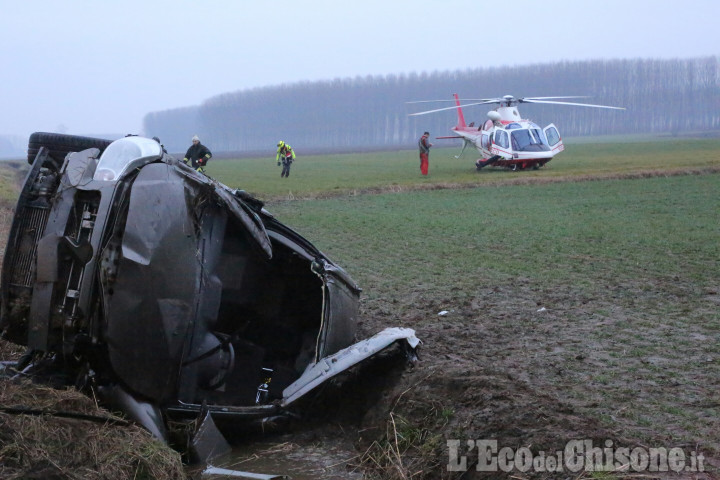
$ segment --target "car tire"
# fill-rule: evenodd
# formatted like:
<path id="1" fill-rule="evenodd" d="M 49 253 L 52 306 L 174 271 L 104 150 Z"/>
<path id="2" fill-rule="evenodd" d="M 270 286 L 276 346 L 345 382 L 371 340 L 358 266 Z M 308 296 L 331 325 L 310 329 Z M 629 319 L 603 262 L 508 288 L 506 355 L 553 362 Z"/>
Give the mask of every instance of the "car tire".
<path id="1" fill-rule="evenodd" d="M 71 152 L 76 152 L 91 148 L 97 148 L 103 151 L 113 141 L 109 140 L 89 137 L 41 132 L 36 132 L 30 135 L 28 146 L 28 164 L 33 163 L 40 148 L 45 147 L 49 149 L 49 155 L 53 160 L 57 168 L 61 166 L 67 154 Z"/>

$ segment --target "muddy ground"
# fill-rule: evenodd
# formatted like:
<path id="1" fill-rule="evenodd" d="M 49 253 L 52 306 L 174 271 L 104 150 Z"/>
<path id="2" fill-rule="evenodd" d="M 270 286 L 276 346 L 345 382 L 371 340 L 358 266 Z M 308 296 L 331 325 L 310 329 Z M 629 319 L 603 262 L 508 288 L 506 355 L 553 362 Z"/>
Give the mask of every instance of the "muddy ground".
<path id="1" fill-rule="evenodd" d="M 408 451 L 421 454 L 416 461 L 411 454 L 403 460 L 406 477 L 457 478 L 455 474 L 447 471 L 450 438 L 460 440 L 459 453 L 467 455 L 469 472 L 461 478 L 580 478 L 578 473 L 513 472 L 503 475 L 496 473 L 481 475 L 472 471 L 471 463 L 477 460 L 477 450 L 469 451 L 466 440 L 495 439 L 499 447 L 528 447 L 534 452 L 553 453 L 564 448 L 569 440 L 592 440 L 594 446 L 642 446 L 682 447 L 686 452 L 701 451 L 705 456 L 705 468 L 714 471 L 706 476 L 688 472 L 671 478 L 717 478 L 718 453 L 717 378 L 682 378 L 674 369 L 684 370 L 682 365 L 658 373 L 636 368 L 646 362 L 662 362 L 661 358 L 625 359 L 620 362 L 608 361 L 612 350 L 633 348 L 633 342 L 612 345 L 599 341 L 593 332 L 608 328 L 621 335 L 633 331 L 648 335 L 652 325 L 639 326 L 640 322 L 607 300 L 586 298 L 573 294 L 571 285 L 566 292 L 547 292 L 518 277 L 515 284 L 481 288 L 469 299 L 417 298 L 417 310 L 408 312 L 404 324 L 416 325 L 417 335 L 424 341 L 421 364 L 405 375 L 393 394 L 396 414 L 430 436 L 437 435 L 434 456 L 426 450 L 430 445 L 411 446 Z M 657 403 L 698 410 L 697 417 L 707 422 L 699 429 L 675 424 L 675 418 L 663 418 L 663 410 L 652 411 Z M 589 313 L 603 303 L 615 313 L 605 318 L 598 318 Z M 441 317 L 436 313 L 454 306 L 449 313 Z M 620 469 L 615 475 L 634 474 Z M 383 305 L 376 305 L 371 310 L 383 310 Z"/>
<path id="2" fill-rule="evenodd" d="M 622 286 L 623 291 L 588 297 L 569 286 L 563 291 L 548 291 L 520 277 L 501 285 L 477 287 L 474 292 L 443 294 L 410 290 L 399 294 L 402 309 L 386 300 L 363 300 L 359 337 L 366 337 L 389 325 L 414 328 L 422 342 L 419 364 L 410 367 L 393 355 L 378 360 L 357 375 L 348 377 L 343 391 L 327 388 L 321 415 L 305 419 L 290 433 L 260 435 L 239 440 L 232 456 L 223 460 L 225 466 L 293 474 L 293 478 L 383 478 L 412 479 L 466 478 L 718 478 L 720 443 L 720 395 L 716 355 L 703 349 L 701 344 L 718 340 L 688 326 L 679 313 L 664 316 L 660 325 L 655 305 L 681 300 L 683 289 L 692 289 L 692 285 L 663 284 Z M 611 473 L 569 472 L 476 472 L 477 450 L 468 448 L 468 441 L 495 440 L 499 448 L 528 448 L 533 454 L 561 452 L 570 440 L 587 440 L 600 447 L 679 447 L 688 456 L 702 453 L 705 471 L 670 474 L 636 473 L 624 466 Z M 683 325 L 683 335 L 696 339 L 695 345 L 675 355 L 665 355 L 660 346 L 642 341 L 647 336 L 667 335 L 669 346 L 677 334 L 675 325 Z M 720 306 L 720 292 L 707 290 L 698 318 L 711 318 Z M 683 368 L 683 361 L 673 362 L 680 354 L 689 365 L 707 363 L 708 368 Z M 656 299 L 657 292 L 677 292 L 677 298 Z M 449 445 L 456 441 L 459 459 L 451 459 Z M 627 354 L 632 348 L 647 348 L 642 354 Z M 448 464 L 466 471 L 448 472 Z M 9 210 L 4 209 L 0 218 L 10 219 Z M 612 338 L 600 334 L 601 330 L 612 332 Z M 0 449 L 0 465 L 7 460 Z"/>
<path id="3" fill-rule="evenodd" d="M 300 479 L 373 478 L 405 479 L 538 478 L 720 478 L 718 471 L 718 379 L 712 367 L 703 375 L 681 363 L 675 364 L 651 346 L 644 355 L 621 355 L 630 349 L 642 347 L 645 336 L 665 336 L 672 341 L 674 319 L 666 315 L 664 327 L 618 305 L 611 292 L 605 298 L 590 298 L 568 287 L 564 292 L 546 291 L 520 277 L 509 285 L 481 287 L 471 295 L 443 299 L 427 292 L 411 292 L 402 307 L 379 300 L 363 302 L 361 338 L 391 324 L 413 327 L 422 341 L 419 363 L 409 368 L 398 356 L 381 359 L 345 381 L 344 387 L 327 392 L 322 416 L 307 419 L 291 433 L 267 436 L 240 443 L 228 465 L 273 472 L 280 466 Z M 701 454 L 704 471 L 652 472 L 613 456 L 610 472 L 590 472 L 566 463 L 562 472 L 535 471 L 477 472 L 478 451 L 468 448 L 467 440 L 496 440 L 498 448 L 529 449 L 535 457 L 556 456 L 572 441 L 592 442 L 592 447 L 607 448 L 647 449 L 660 447 L 682 449 L 689 468 L 691 457 Z M 654 291 L 624 284 L 636 303 L 655 302 Z M 685 362 L 716 362 L 700 349 L 684 349 Z M 707 292 L 707 308 L 719 305 L 717 292 Z M 459 459 L 450 459 L 449 441 L 457 440 Z M 608 340 L 596 333 L 605 328 L 619 338 Z M 592 314 L 603 306 L 609 312 L 605 318 Z M 394 314 L 399 310 L 405 312 L 399 320 Z M 683 334 L 700 335 L 688 328 Z"/>

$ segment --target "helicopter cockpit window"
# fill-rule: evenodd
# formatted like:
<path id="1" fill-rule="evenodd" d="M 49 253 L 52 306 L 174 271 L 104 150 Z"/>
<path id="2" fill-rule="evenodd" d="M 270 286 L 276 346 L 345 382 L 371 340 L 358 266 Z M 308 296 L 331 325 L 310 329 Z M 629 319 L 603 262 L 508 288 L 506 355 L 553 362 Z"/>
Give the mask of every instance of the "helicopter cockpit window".
<path id="1" fill-rule="evenodd" d="M 548 143 L 542 130 L 538 127 L 536 128 L 532 128 L 529 130 L 534 139 L 536 139 L 539 143 L 546 144 L 547 146 Z"/>
<path id="2" fill-rule="evenodd" d="M 509 130 L 514 129 L 518 129 L 522 128 L 520 124 L 516 123 L 510 123 L 504 127 Z"/>
<path id="3" fill-rule="evenodd" d="M 502 130 L 497 130 L 495 134 L 495 144 L 503 148 L 507 148 L 509 147 L 508 136 L 507 132 L 506 132 Z"/>
<path id="4" fill-rule="evenodd" d="M 539 137 L 536 132 L 531 129 L 521 129 L 519 130 L 514 130 L 511 134 L 513 149 L 517 151 L 549 151 L 550 149 L 548 145 L 544 142 L 542 137 Z"/>
<path id="5" fill-rule="evenodd" d="M 162 157 L 162 148 L 160 144 L 153 140 L 142 137 L 125 137 L 115 141 L 108 146 L 100 157 L 93 179 L 99 181 L 111 181 L 118 180 L 125 173 L 131 169 L 151 162 Z"/>

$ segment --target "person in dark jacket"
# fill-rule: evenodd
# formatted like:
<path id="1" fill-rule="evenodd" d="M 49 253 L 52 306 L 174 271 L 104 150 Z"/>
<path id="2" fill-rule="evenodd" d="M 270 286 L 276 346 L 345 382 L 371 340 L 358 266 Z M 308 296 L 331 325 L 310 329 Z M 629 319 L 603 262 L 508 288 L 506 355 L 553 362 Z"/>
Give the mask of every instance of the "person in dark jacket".
<path id="1" fill-rule="evenodd" d="M 187 165 L 189 161 L 193 169 L 194 169 L 201 173 L 205 173 L 205 167 L 212 156 L 212 154 L 208 148 L 201 143 L 199 138 L 196 134 L 192 139 L 192 144 L 187 151 L 183 160 Z"/>
<path id="2" fill-rule="evenodd" d="M 429 136 L 429 132 L 426 131 L 419 140 L 418 142 L 420 161 L 420 166 L 421 172 L 424 176 L 428 175 L 429 163 L 429 152 L 430 148 L 433 144 L 428 141 Z"/>

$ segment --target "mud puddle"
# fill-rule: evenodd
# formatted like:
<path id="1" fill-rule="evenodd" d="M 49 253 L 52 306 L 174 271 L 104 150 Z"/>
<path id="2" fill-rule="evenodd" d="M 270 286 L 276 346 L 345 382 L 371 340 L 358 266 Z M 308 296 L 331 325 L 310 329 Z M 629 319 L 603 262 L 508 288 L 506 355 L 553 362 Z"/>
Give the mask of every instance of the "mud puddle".
<path id="1" fill-rule="evenodd" d="M 294 480 L 338 480 L 342 479 L 359 480 L 363 478 L 361 472 L 355 471 L 347 465 L 358 455 L 351 446 L 325 439 L 305 444 L 280 438 L 270 442 L 252 442 L 234 446 L 232 452 L 215 461 L 213 465 L 222 468 L 260 474 L 286 475 Z M 221 476 L 214 476 L 208 478 L 226 478 Z"/>

